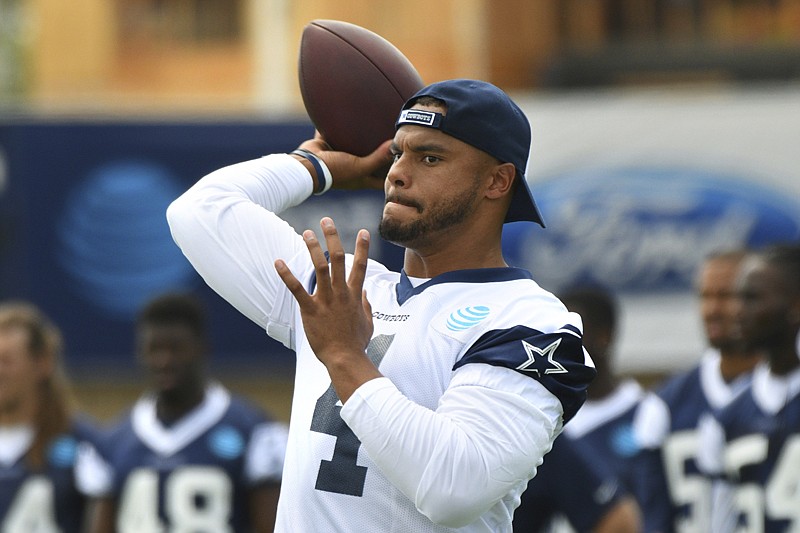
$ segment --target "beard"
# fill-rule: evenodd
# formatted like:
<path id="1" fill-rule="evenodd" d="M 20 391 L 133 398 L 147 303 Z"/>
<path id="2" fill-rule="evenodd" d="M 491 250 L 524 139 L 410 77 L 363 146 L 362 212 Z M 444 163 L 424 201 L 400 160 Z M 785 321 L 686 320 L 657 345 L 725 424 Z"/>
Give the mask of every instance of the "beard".
<path id="1" fill-rule="evenodd" d="M 0 414 L 6 415 L 9 414 L 14 414 L 20 411 L 20 407 L 24 404 L 19 396 L 11 396 L 9 397 L 4 397 L 0 398 Z"/>
<path id="2" fill-rule="evenodd" d="M 426 245 L 433 234 L 454 226 L 465 220 L 474 209 L 477 196 L 477 191 L 480 185 L 479 181 L 475 179 L 474 186 L 437 204 L 427 207 L 417 204 L 413 205 L 422 216 L 415 220 L 404 223 L 395 219 L 382 218 L 378 228 L 380 236 L 385 240 L 408 248 L 418 248 Z"/>
<path id="3" fill-rule="evenodd" d="M 725 353 L 746 353 L 746 348 L 743 344 L 742 340 L 735 335 L 730 334 L 723 337 L 715 338 L 709 338 L 708 341 L 710 346 Z"/>

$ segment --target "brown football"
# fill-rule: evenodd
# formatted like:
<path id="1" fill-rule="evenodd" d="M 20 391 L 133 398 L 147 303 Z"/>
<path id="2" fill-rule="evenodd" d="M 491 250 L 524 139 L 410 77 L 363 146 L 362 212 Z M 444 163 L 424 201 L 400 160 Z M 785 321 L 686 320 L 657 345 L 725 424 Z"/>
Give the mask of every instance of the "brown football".
<path id="1" fill-rule="evenodd" d="M 314 20 L 305 27 L 302 34 L 298 64 L 300 89 L 306 110 L 315 127 L 333 149 L 361 156 L 371 153 L 384 141 L 394 136 L 394 125 L 404 102 L 424 86 L 422 80 L 412 63 L 390 42 L 373 32 L 351 23 L 333 20 Z"/>

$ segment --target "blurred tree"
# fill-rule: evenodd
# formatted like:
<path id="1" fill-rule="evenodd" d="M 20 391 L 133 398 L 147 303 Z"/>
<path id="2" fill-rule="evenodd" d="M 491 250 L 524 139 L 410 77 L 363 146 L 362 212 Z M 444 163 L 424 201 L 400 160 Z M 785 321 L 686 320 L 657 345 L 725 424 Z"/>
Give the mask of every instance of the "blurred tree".
<path id="1" fill-rule="evenodd" d="M 25 59 L 26 49 L 25 33 L 23 26 L 26 19 L 23 12 L 24 6 L 23 0 L 0 0 L 0 100 L 12 99 L 24 93 L 28 84 Z M 2 184 L 0 180 L 0 193 L 2 193 Z"/>

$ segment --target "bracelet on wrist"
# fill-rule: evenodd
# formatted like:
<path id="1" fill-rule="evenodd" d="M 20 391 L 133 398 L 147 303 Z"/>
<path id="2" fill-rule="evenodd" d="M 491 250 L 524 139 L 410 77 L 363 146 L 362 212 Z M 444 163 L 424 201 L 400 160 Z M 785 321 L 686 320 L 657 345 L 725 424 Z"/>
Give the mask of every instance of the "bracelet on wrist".
<path id="1" fill-rule="evenodd" d="M 314 189 L 314 195 L 322 195 L 330 189 L 333 181 L 332 175 L 324 161 L 311 151 L 305 149 L 299 148 L 291 152 L 291 154 L 303 157 L 309 161 L 315 169 L 317 181 L 317 185 Z"/>

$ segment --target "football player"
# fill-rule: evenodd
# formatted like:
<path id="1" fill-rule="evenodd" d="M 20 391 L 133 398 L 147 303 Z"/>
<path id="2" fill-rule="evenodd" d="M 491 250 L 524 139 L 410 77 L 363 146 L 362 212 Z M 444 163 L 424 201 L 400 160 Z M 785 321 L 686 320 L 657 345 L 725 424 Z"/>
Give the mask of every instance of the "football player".
<path id="1" fill-rule="evenodd" d="M 0 531 L 7 533 L 49 532 L 76 533 L 83 531 L 86 501 L 76 487 L 75 468 L 78 447 L 83 441 L 94 442 L 100 437 L 94 424 L 74 412 L 66 378 L 61 367 L 62 338 L 59 329 L 38 309 L 30 303 L 14 301 L 0 304 Z"/>
<path id="2" fill-rule="evenodd" d="M 551 294 L 538 286 L 527 271 L 508 267 L 502 255 L 501 234 L 505 221 L 542 222 L 524 177 L 532 135 L 526 116 L 506 94 L 493 85 L 475 80 L 446 80 L 421 89 L 401 110 L 394 139 L 364 158 L 333 150 L 318 136 L 291 154 L 276 154 L 226 167 L 206 176 L 170 206 L 167 217 L 175 240 L 204 279 L 235 307 L 297 353 L 296 378 L 288 447 L 276 531 L 510 532 L 513 513 L 520 496 L 558 434 L 582 404 L 595 370 L 581 343 L 580 319 Z M 335 184 L 344 188 L 360 185 L 390 161 L 392 165 L 383 183 L 386 199 L 379 228 L 382 237 L 405 248 L 403 272 L 393 272 L 367 257 L 371 237 L 365 229 L 358 232 L 354 253 L 346 254 L 333 220 L 323 216 L 321 226 L 327 252 L 311 229 L 298 234 L 278 214 Z"/>
<path id="3" fill-rule="evenodd" d="M 584 443 L 588 449 L 593 450 L 597 461 L 605 462 L 629 491 L 631 487 L 632 459 L 639 450 L 632 428 L 634 415 L 644 394 L 642 387 L 633 379 L 621 379 L 615 371 L 611 351 L 614 341 L 618 316 L 618 304 L 613 295 L 606 289 L 596 286 L 582 287 L 574 287 L 559 294 L 560 298 L 570 310 L 577 313 L 582 317 L 584 329 L 583 342 L 595 362 L 598 374 L 588 389 L 587 401 L 569 425 L 565 427 L 564 436 Z"/>
<path id="4" fill-rule="evenodd" d="M 704 450 L 700 457 L 701 465 L 705 470 L 720 477 L 719 497 L 712 527 L 715 532 L 774 533 L 800 530 L 800 382 L 800 246 L 796 245 L 774 245 L 749 258 L 743 265 L 739 287 L 740 303 L 739 320 L 741 339 L 749 349 L 764 351 L 765 360 L 754 369 L 751 385 L 703 428 Z"/>
<path id="5" fill-rule="evenodd" d="M 586 443 L 568 438 L 563 435 L 555 440 L 552 450 L 547 454 L 535 477 L 529 483 L 514 514 L 513 531 L 517 533 L 571 532 L 612 533 L 637 533 L 642 530 L 640 512 L 635 500 L 596 450 L 588 447 Z"/>
<path id="6" fill-rule="evenodd" d="M 94 496 L 91 531 L 127 533 L 147 531 L 167 531 L 267 533 L 273 530 L 285 449 L 286 429 L 283 424 L 270 420 L 261 411 L 206 377 L 204 365 L 208 351 L 204 310 L 196 298 L 185 294 L 167 294 L 156 298 L 146 305 L 138 319 L 137 342 L 139 357 L 151 380 L 151 390 L 142 396 L 101 446 L 82 454 L 81 469 L 82 489 Z"/>
<path id="7" fill-rule="evenodd" d="M 712 412 L 725 406 L 749 384 L 751 370 L 759 360 L 759 353 L 744 348 L 738 340 L 735 321 L 737 309 L 736 282 L 740 264 L 747 254 L 738 250 L 713 254 L 705 260 L 699 272 L 698 289 L 701 316 L 709 346 L 698 365 L 669 379 L 645 398 L 634 419 L 634 431 L 641 451 L 636 457 L 634 490 L 640 503 L 645 521 L 645 531 L 649 533 L 682 532 L 710 532 L 711 504 L 711 480 L 698 469 L 697 455 L 701 445 L 698 439 L 698 426 L 701 420 Z"/>

